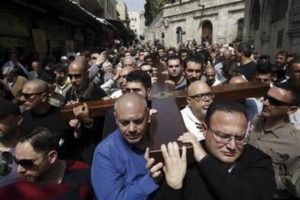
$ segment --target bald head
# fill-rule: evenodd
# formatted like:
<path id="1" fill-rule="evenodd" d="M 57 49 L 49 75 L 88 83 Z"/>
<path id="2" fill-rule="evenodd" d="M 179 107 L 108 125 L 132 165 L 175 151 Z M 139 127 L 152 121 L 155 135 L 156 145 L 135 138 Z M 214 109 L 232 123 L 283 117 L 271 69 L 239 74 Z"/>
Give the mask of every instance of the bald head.
<path id="1" fill-rule="evenodd" d="M 114 107 L 115 111 L 114 115 L 119 129 L 123 137 L 128 143 L 132 144 L 141 149 L 145 150 L 147 143 L 147 139 L 146 135 L 148 124 L 149 115 L 147 106 L 145 98 L 138 94 L 134 93 L 126 93 L 119 98 L 115 103 Z"/>
<path id="2" fill-rule="evenodd" d="M 192 96 L 196 95 L 200 93 L 204 93 L 212 91 L 211 90 L 208 84 L 205 82 L 201 80 L 197 80 L 199 81 L 195 81 L 190 84 L 187 90 L 188 96 Z"/>
<path id="3" fill-rule="evenodd" d="M 134 93 L 128 93 L 124 94 L 119 98 L 115 101 L 114 108 L 116 113 L 129 111 L 130 110 L 140 110 L 144 111 L 147 110 L 147 104 L 145 98 L 138 94 Z"/>
<path id="4" fill-rule="evenodd" d="M 227 60 L 231 59 L 232 54 L 231 51 L 232 50 L 226 49 L 225 49 L 222 54 L 224 59 Z"/>
<path id="5" fill-rule="evenodd" d="M 228 83 L 229 84 L 233 84 L 244 83 L 249 82 L 241 75 L 237 76 L 235 76 L 230 79 Z"/>
<path id="6" fill-rule="evenodd" d="M 80 60 L 81 59 L 77 59 L 75 60 L 69 64 L 68 69 L 68 71 L 73 70 L 81 71 L 82 72 L 86 72 L 87 70 L 87 65 L 84 64 L 84 61 Z"/>
<path id="7" fill-rule="evenodd" d="M 28 88 L 29 86 L 33 92 L 31 93 L 35 93 L 48 92 L 48 84 L 44 81 L 40 79 L 35 79 L 37 80 L 32 80 L 27 82 L 27 83 L 24 84 L 23 88 Z"/>

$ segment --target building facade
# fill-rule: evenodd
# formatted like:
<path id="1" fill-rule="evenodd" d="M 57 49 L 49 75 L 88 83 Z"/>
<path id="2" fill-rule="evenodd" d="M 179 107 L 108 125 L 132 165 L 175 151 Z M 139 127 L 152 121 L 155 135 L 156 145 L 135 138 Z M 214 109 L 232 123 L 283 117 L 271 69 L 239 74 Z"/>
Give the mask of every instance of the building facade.
<path id="1" fill-rule="evenodd" d="M 130 28 L 136 35 L 137 36 L 144 36 L 145 22 L 144 12 L 129 12 Z"/>
<path id="2" fill-rule="evenodd" d="M 161 10 L 146 31 L 146 40 L 152 42 L 159 39 L 166 47 L 177 46 L 182 43 L 186 43 L 194 40 L 199 44 L 205 41 L 212 43 L 228 43 L 239 40 L 242 40 L 243 34 L 245 0 L 187 0 L 183 1 L 177 1 L 173 3 L 166 4 Z"/>
<path id="3" fill-rule="evenodd" d="M 119 14 L 119 18 L 123 23 L 126 28 L 129 28 L 129 24 L 130 22 L 128 12 L 127 6 L 125 2 L 123 1 L 125 0 L 119 0 L 117 1 L 117 5 L 116 7 L 117 11 Z"/>
<path id="4" fill-rule="evenodd" d="M 245 7 L 245 33 L 244 40 L 251 42 L 260 53 L 269 55 L 273 58 L 278 50 L 282 50 L 289 51 L 287 52 L 300 54 L 300 0 L 247 0 Z"/>

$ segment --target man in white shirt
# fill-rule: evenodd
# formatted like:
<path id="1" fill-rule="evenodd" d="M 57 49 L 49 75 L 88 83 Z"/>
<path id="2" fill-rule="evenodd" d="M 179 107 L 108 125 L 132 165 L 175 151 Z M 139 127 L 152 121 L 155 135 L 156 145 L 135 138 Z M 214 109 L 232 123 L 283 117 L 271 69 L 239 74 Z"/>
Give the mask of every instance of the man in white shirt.
<path id="1" fill-rule="evenodd" d="M 214 95 L 212 91 L 208 85 L 203 81 L 198 80 L 190 84 L 190 85 L 187 90 L 187 97 L 186 99 L 188 104 L 185 108 L 181 110 L 181 112 L 185 125 L 189 132 L 190 132 L 196 136 L 198 140 L 204 140 L 202 125 L 203 122 L 208 108 L 213 101 Z"/>

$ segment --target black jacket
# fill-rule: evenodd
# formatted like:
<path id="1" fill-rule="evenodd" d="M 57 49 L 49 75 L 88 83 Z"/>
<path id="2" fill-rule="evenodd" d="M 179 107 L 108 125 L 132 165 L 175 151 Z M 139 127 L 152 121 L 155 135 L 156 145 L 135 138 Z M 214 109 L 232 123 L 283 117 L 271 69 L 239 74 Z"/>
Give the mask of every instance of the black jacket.
<path id="1" fill-rule="evenodd" d="M 164 183 L 155 195 L 154 200 L 183 200 L 197 200 L 201 199 L 206 200 L 267 200 L 272 199 L 275 188 L 275 181 L 271 159 L 264 153 L 250 145 L 246 145 L 242 154 L 232 172 L 230 173 L 222 165 L 218 160 L 211 156 L 206 157 L 198 163 L 193 164 L 189 166 L 187 172 L 182 189 L 174 190 Z"/>

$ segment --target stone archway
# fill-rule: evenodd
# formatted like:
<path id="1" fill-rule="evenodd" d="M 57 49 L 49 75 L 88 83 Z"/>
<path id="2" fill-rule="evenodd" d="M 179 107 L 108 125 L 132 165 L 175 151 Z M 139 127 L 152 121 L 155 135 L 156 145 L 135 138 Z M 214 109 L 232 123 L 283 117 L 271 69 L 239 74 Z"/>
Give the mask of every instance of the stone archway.
<path id="1" fill-rule="evenodd" d="M 202 43 L 207 42 L 210 44 L 212 44 L 213 32 L 213 26 L 211 22 L 212 21 L 206 20 L 201 24 L 201 35 Z"/>

